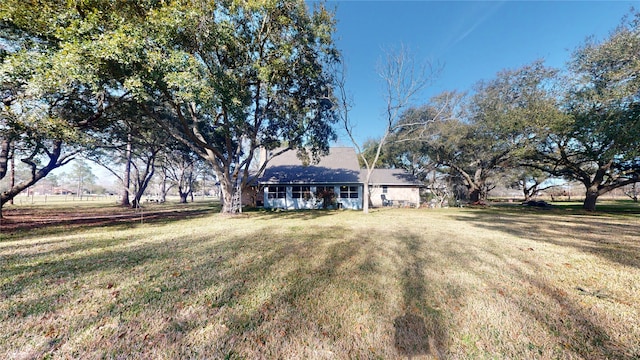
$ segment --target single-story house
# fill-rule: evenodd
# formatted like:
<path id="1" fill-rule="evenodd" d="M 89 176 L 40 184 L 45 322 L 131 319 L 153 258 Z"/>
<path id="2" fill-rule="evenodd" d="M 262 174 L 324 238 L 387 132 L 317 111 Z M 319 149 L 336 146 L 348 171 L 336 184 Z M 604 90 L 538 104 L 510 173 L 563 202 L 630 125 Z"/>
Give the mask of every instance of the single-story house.
<path id="1" fill-rule="evenodd" d="M 318 164 L 306 165 L 296 156 L 295 151 L 289 151 L 275 157 L 269 161 L 262 176 L 257 180 L 263 195 L 263 205 L 266 208 L 299 209 L 339 208 L 359 210 L 363 208 L 363 190 L 366 171 L 361 170 L 355 149 L 347 147 L 332 147 L 327 156 L 322 157 Z M 370 197 L 372 206 L 419 206 L 420 200 L 419 193 L 420 183 L 408 173 L 397 169 L 375 169 L 370 180 Z"/>

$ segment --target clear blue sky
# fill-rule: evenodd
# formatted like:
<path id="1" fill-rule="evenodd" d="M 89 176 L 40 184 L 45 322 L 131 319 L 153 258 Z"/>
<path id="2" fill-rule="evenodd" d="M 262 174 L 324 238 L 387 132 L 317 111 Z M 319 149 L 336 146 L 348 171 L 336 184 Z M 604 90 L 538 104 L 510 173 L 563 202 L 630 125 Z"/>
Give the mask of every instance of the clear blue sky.
<path id="1" fill-rule="evenodd" d="M 640 1 L 359 1 L 327 1 L 328 8 L 335 8 L 338 22 L 335 39 L 347 63 L 347 87 L 355 102 L 350 116 L 357 124 L 355 132 L 360 143 L 368 138 L 381 136 L 384 130 L 382 114 L 385 103 L 382 94 L 383 88 L 376 69 L 386 49 L 396 48 L 402 44 L 419 60 L 426 60 L 445 66 L 440 75 L 430 87 L 417 99 L 417 103 L 424 103 L 432 96 L 444 90 L 469 90 L 479 80 L 493 78 L 500 70 L 517 68 L 542 58 L 548 66 L 564 68 L 572 52 L 590 36 L 603 40 L 616 27 L 633 6 L 640 7 Z M 342 137 L 341 144 L 350 145 L 348 139 Z"/>

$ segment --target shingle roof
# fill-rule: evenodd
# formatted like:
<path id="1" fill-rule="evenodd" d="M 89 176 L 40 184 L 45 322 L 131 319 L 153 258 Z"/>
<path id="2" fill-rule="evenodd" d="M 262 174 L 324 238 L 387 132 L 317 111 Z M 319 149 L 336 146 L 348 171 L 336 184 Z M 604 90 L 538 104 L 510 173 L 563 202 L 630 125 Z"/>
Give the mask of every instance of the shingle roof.
<path id="1" fill-rule="evenodd" d="M 356 154 L 354 148 L 344 147 L 333 147 L 327 156 L 321 158 L 319 163 L 306 166 L 297 157 L 295 151 L 288 151 L 270 160 L 263 175 L 258 179 L 262 183 L 308 183 L 313 184 L 354 183 L 360 183 L 360 170 Z"/>
<path id="2" fill-rule="evenodd" d="M 409 173 L 402 169 L 374 169 L 371 175 L 370 182 L 368 182 L 372 185 L 410 185 L 419 186 L 423 184 L 413 175 Z M 362 170 L 361 177 L 363 184 L 366 179 L 366 170 Z"/>
<path id="3" fill-rule="evenodd" d="M 298 183 L 319 184 L 364 183 L 366 179 L 366 170 L 361 170 L 355 150 L 349 147 L 333 147 L 327 156 L 321 158 L 319 163 L 306 166 L 297 157 L 295 151 L 288 151 L 270 160 L 263 175 L 259 178 L 259 182 L 266 184 L 287 184 Z M 371 175 L 370 184 L 375 185 L 404 185 L 421 186 L 421 182 L 414 176 L 401 169 L 375 169 Z"/>

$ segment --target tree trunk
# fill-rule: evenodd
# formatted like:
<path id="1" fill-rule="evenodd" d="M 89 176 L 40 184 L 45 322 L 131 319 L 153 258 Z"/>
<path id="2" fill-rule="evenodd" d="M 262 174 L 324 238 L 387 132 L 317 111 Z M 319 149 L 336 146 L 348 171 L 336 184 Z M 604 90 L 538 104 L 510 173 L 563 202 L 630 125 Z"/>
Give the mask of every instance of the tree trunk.
<path id="1" fill-rule="evenodd" d="M 600 165 L 594 176 L 592 180 L 584 179 L 583 184 L 585 185 L 586 189 L 585 199 L 583 205 L 583 209 L 589 211 L 596 211 L 596 204 L 598 196 L 605 193 L 613 188 L 606 189 L 601 187 L 603 183 L 604 176 L 609 166 Z"/>
<path id="2" fill-rule="evenodd" d="M 11 148 L 11 143 L 9 139 L 5 138 L 4 137 L 0 143 L 0 179 L 4 178 L 6 174 L 7 170 L 7 165 L 9 160 Z"/>
<path id="3" fill-rule="evenodd" d="M 125 167 L 123 181 L 123 187 L 124 187 L 120 204 L 122 206 L 132 206 L 129 199 L 130 181 L 131 170 L 132 152 L 132 144 L 131 133 L 128 136 L 128 142 L 127 140 Z"/>
<path id="4" fill-rule="evenodd" d="M 148 186 L 150 181 L 153 176 L 155 172 L 153 165 L 153 160 L 150 160 L 150 162 L 147 167 L 147 168 L 142 176 L 138 173 L 136 181 L 136 189 L 134 197 L 135 197 L 134 201 L 132 204 L 132 208 L 139 208 L 141 204 L 141 198 Z"/>
<path id="5" fill-rule="evenodd" d="M 363 187 L 363 200 L 362 198 L 363 204 L 363 213 L 368 214 L 369 212 L 369 199 L 370 195 L 369 186 L 369 179 L 370 175 L 368 175 Z"/>
<path id="6" fill-rule="evenodd" d="M 597 190 L 587 189 L 585 199 L 583 205 L 583 209 L 589 211 L 595 211 L 596 209 L 596 202 L 599 195 L 599 194 Z"/>
<path id="7" fill-rule="evenodd" d="M 189 195 L 190 196 L 192 204 L 194 202 L 194 198 L 193 189 L 194 185 L 193 174 L 193 168 L 191 168 L 186 179 L 187 184 L 187 188 L 185 192 L 185 202 L 186 204 L 186 199 Z"/>
<path id="8" fill-rule="evenodd" d="M 481 199 L 481 191 L 479 188 L 473 187 L 471 189 L 470 187 L 469 198 L 471 203 L 476 203 L 480 201 Z"/>
<path id="9" fill-rule="evenodd" d="M 638 194 L 637 183 L 633 183 L 632 185 L 631 194 L 632 201 L 637 203 L 638 201 Z"/>
<path id="10" fill-rule="evenodd" d="M 15 157 L 13 157 L 11 158 L 10 169 L 10 188 L 13 188 L 15 185 Z M 12 197 L 10 200 L 10 204 L 12 205 L 14 204 L 14 200 Z"/>
<path id="11" fill-rule="evenodd" d="M 82 200 L 83 184 L 83 179 L 82 175 L 81 175 L 78 180 L 77 189 L 77 195 L 78 195 L 80 200 Z"/>
<path id="12" fill-rule="evenodd" d="M 167 180 L 166 172 L 163 171 L 162 177 L 163 175 L 163 177 L 160 183 L 160 193 L 159 200 L 164 203 L 166 200 L 166 191 L 167 193 L 166 178 Z"/>
<path id="13" fill-rule="evenodd" d="M 236 192 L 235 180 L 233 181 L 229 171 L 230 166 L 227 164 L 218 163 L 214 154 L 209 151 L 207 159 L 212 165 L 215 172 L 218 177 L 219 183 L 219 197 L 221 204 L 221 213 L 230 214 L 235 213 L 237 209 L 234 209 L 232 201 L 235 190 Z"/>
<path id="14" fill-rule="evenodd" d="M 188 189 L 184 189 L 184 191 L 182 186 L 178 186 L 178 191 L 180 199 L 179 203 L 184 204 L 188 203 L 187 202 L 187 198 L 189 193 L 189 190 Z"/>
<path id="15" fill-rule="evenodd" d="M 220 180 L 220 188 L 221 194 L 220 198 L 222 205 L 221 212 L 227 214 L 231 214 L 235 213 L 237 209 L 234 208 L 232 200 L 235 193 L 236 189 L 233 183 L 229 180 L 225 174 Z"/>
<path id="16" fill-rule="evenodd" d="M 221 197 L 222 207 L 221 212 L 227 214 L 232 214 L 236 212 L 236 210 L 233 206 L 232 202 L 232 198 L 234 193 L 234 189 L 225 186 L 221 186 Z"/>
<path id="17" fill-rule="evenodd" d="M 527 181 L 525 177 L 520 180 L 522 183 L 524 197 L 524 201 L 526 202 L 532 199 L 536 191 L 536 184 L 532 185 L 531 187 L 527 187 Z"/>

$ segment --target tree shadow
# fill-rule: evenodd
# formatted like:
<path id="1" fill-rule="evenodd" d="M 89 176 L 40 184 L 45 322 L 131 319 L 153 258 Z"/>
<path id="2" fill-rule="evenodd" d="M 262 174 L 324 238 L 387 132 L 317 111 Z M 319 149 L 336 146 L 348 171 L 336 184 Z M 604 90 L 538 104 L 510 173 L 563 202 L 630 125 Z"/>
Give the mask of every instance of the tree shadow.
<path id="1" fill-rule="evenodd" d="M 525 215 L 511 212 L 478 212 L 467 212 L 464 216 L 456 216 L 458 220 L 472 223 L 479 228 L 502 232 L 522 238 L 565 247 L 572 247 L 579 251 L 595 255 L 604 259 L 626 266 L 640 268 L 640 244 L 637 240 L 637 236 L 640 232 L 640 220 L 635 225 L 627 220 L 616 222 L 616 218 L 610 219 L 600 216 L 575 216 L 548 214 Z"/>
<path id="2" fill-rule="evenodd" d="M 15 281 L 15 288 L 3 288 L 0 297 L 16 302 L 4 315 L 18 317 L 28 314 L 48 315 L 65 306 L 83 308 L 76 294 L 88 291 L 73 288 L 73 282 L 80 280 L 81 285 L 112 293 L 110 302 L 100 303 L 96 313 L 81 320 L 83 329 L 89 331 L 112 318 L 120 320 L 103 358 L 119 351 L 139 352 L 145 357 L 151 356 L 149 351 L 165 351 L 162 345 L 174 352 L 166 357 L 183 358 L 194 357 L 187 339 L 195 334 L 210 332 L 204 353 L 213 358 L 250 358 L 254 355 L 275 358 L 287 358 L 292 354 L 279 353 L 280 345 L 314 338 L 331 350 L 337 341 L 352 340 L 352 348 L 343 348 L 344 354 L 333 353 L 334 358 L 346 358 L 445 357 L 451 341 L 443 308 L 440 297 L 464 297 L 463 290 L 443 288 L 446 281 L 432 280 L 430 273 L 437 270 L 436 257 L 442 257 L 480 277 L 486 279 L 473 265 L 484 262 L 482 257 L 473 258 L 473 249 L 466 253 L 447 252 L 448 246 L 430 253 L 432 245 L 422 236 L 409 230 L 394 234 L 379 230 L 362 233 L 350 233 L 353 229 L 338 225 L 326 226 L 310 223 L 302 241 L 294 231 L 284 234 L 278 222 L 217 240 L 222 235 L 214 233 L 181 236 L 151 243 L 144 242 L 144 234 L 120 241 L 117 249 L 96 253 L 82 247 L 62 249 L 58 260 L 49 261 L 46 254 L 9 269 L 5 276 Z M 388 274 L 401 288 L 401 310 L 382 320 L 389 325 L 390 352 L 380 355 L 374 352 L 355 329 L 326 330 L 326 323 L 312 312 L 309 299 L 322 293 L 346 287 L 360 291 L 385 291 L 380 284 L 371 285 L 366 274 L 382 271 L 376 266 L 377 240 L 393 236 L 395 245 L 382 255 L 393 262 L 394 274 Z M 502 259 L 496 266 L 496 273 L 501 271 L 529 285 L 550 299 L 543 304 L 530 302 L 516 295 L 504 294 L 532 318 L 567 341 L 570 351 L 584 358 L 634 358 L 608 337 L 606 328 L 575 299 L 568 299 L 542 276 L 536 277 L 509 262 L 498 250 L 490 254 Z M 21 298 L 21 290 L 35 281 L 49 284 L 39 299 Z M 517 219 L 475 218 L 471 221 L 506 231 Z M 120 274 L 116 278 L 124 283 L 135 280 L 129 287 L 115 283 L 81 284 L 95 278 L 97 273 Z M 268 276 L 277 270 L 281 280 L 264 289 L 264 297 L 254 297 Z M 274 218 L 301 219 L 313 212 L 273 213 Z M 577 325 L 563 327 L 556 313 L 546 307 L 551 303 L 561 305 L 564 321 Z M 159 327 L 152 327 L 138 314 L 142 311 L 153 316 Z M 539 221 L 552 221 L 541 218 L 527 221 L 532 230 Z M 592 343 L 593 349 L 578 349 L 583 342 Z M 218 323 L 226 326 L 218 334 L 213 330 Z M 497 289 L 504 284 L 497 280 L 490 285 Z M 332 358 L 328 352 L 315 358 Z M 352 277 L 344 276 L 345 271 L 355 271 Z M 343 326 L 342 320 L 326 320 Z M 247 305 L 247 297 L 256 303 Z M 316 260 L 311 266 L 305 261 Z M 69 340 L 61 337 L 60 344 Z"/>
<path id="3" fill-rule="evenodd" d="M 557 333 L 559 338 L 566 339 L 564 346 L 585 359 L 612 359 L 629 360 L 638 359 L 640 353 L 632 354 L 630 350 L 610 336 L 607 329 L 599 324 L 590 310 L 571 300 L 564 291 L 537 278 L 528 277 L 519 270 L 511 266 L 512 270 L 536 289 L 541 294 L 551 299 L 553 304 L 557 304 L 561 308 L 560 316 L 549 316 L 549 309 L 542 308 L 520 298 L 511 298 L 513 302 L 519 305 L 522 310 L 532 316 L 538 323 L 543 325 L 549 333 Z"/>
<path id="4" fill-rule="evenodd" d="M 465 253 L 451 252 L 447 257 L 456 261 L 457 266 L 466 268 L 471 273 L 487 282 L 487 294 L 506 299 L 510 303 L 515 304 L 521 312 L 533 319 L 557 339 L 564 351 L 573 353 L 584 359 L 622 359 L 627 360 L 638 359 L 640 355 L 639 348 L 632 349 L 609 334 L 615 332 L 607 328 L 607 318 L 599 318 L 597 312 L 570 293 L 573 289 L 555 285 L 546 278 L 542 264 L 526 261 L 526 265 L 520 266 L 509 260 L 503 251 L 485 250 L 497 259 L 495 263 L 491 263 Z M 526 239 L 531 239 L 562 246 L 572 246 L 579 250 L 591 251 L 595 254 L 607 257 L 600 251 L 592 250 L 591 246 L 585 245 L 567 244 L 567 241 L 549 239 L 554 233 L 550 226 L 555 220 L 537 216 L 524 218 L 513 214 L 509 216 L 483 213 L 473 213 L 474 224 L 490 230 L 499 230 Z M 505 284 L 484 276 L 485 271 L 477 270 L 467 262 L 462 263 L 459 259 L 471 259 L 473 263 L 482 263 L 484 267 L 490 266 L 493 272 L 501 274 L 521 284 L 517 290 L 513 292 L 504 290 Z M 592 219 L 580 219 L 588 224 L 585 229 L 579 227 L 579 232 L 592 231 L 599 232 L 591 228 L 612 225 L 605 221 L 601 223 Z M 628 227 L 616 225 L 612 231 L 617 232 L 622 230 L 629 231 Z M 534 299 L 522 295 L 524 291 L 536 295 Z M 623 265 L 636 264 L 625 260 L 617 261 Z M 468 217 L 460 217 L 461 220 L 470 221 Z"/>
<path id="5" fill-rule="evenodd" d="M 306 266 L 304 259 L 317 256 L 317 245 L 320 239 L 325 240 L 331 236 L 319 231 L 303 243 L 289 244 L 285 242 L 255 259 L 232 268 L 226 275 L 217 275 L 213 269 L 228 266 L 234 258 L 220 257 L 212 257 L 211 261 L 196 265 L 191 270 L 196 274 L 206 274 L 198 281 L 199 287 L 194 289 L 192 278 L 178 279 L 171 289 L 186 288 L 193 298 L 206 298 L 207 307 L 216 317 L 220 311 L 232 308 L 239 309 L 226 315 L 227 331 L 212 342 L 210 349 L 216 358 L 250 358 L 255 355 L 265 356 L 273 339 L 265 338 L 265 330 L 279 335 L 274 339 L 283 343 L 293 343 L 306 332 L 315 331 L 327 347 L 331 347 L 334 340 L 327 332 L 322 330 L 323 324 L 306 317 L 305 303 L 313 296 L 312 292 L 323 292 L 323 288 L 336 281 L 336 273 L 341 266 L 367 251 L 366 241 L 343 241 L 337 234 L 346 232 L 344 228 L 336 227 L 336 242 L 321 251 L 327 255 L 322 262 L 313 266 Z M 284 286 L 271 292 L 255 308 L 244 311 L 239 303 L 259 286 L 264 279 L 264 275 L 291 263 L 296 262 L 282 277 L 288 280 Z M 223 244 L 211 246 L 207 251 L 216 254 L 229 254 L 228 249 L 239 249 L 249 251 L 246 246 L 247 234 L 230 239 Z M 179 331 L 186 334 L 191 331 L 197 331 L 200 324 L 194 323 L 182 323 Z M 239 339 L 251 340 L 251 352 L 238 346 Z M 169 324 L 152 336 L 160 336 L 164 333 L 170 333 L 173 325 Z M 261 230 L 261 234 L 255 234 L 256 239 L 272 230 L 277 233 L 277 226 Z M 282 354 L 274 353 L 269 357 L 285 358 L 290 356 L 284 349 Z M 203 295 L 214 286 L 219 288 L 215 295 Z M 242 257 L 247 254 L 235 253 L 233 257 Z M 268 242 L 278 241 L 270 236 Z"/>
<path id="6" fill-rule="evenodd" d="M 53 298 L 63 298 L 75 288 L 79 279 L 91 277 L 95 274 L 118 272 L 131 272 L 133 268 L 143 266 L 148 262 L 170 258 L 172 254 L 164 244 L 144 245 L 128 249 L 129 244 L 135 244 L 141 238 L 131 238 L 117 244 L 123 250 L 110 250 L 108 244 L 103 252 L 89 251 L 95 247 L 95 241 L 54 251 L 35 254 L 29 257 L 19 256 L 22 260 L 20 265 L 7 266 L 2 275 L 15 279 L 0 286 L 0 298 L 7 299 L 15 298 L 19 299 L 34 286 L 48 289 L 58 294 L 46 296 L 43 294 L 36 298 L 23 301 L 17 301 L 7 312 L 8 316 L 22 316 L 19 314 L 36 314 L 53 311 L 56 307 L 64 305 L 59 301 L 49 301 Z M 48 259 L 51 255 L 55 255 L 55 259 Z"/>
<path id="7" fill-rule="evenodd" d="M 278 358 L 286 358 L 292 356 L 286 349 L 274 348 L 275 341 L 285 344 L 295 343 L 312 335 L 324 349 L 306 348 L 318 358 L 348 358 L 377 357 L 370 344 L 364 348 L 366 341 L 358 328 L 344 328 L 355 314 L 346 314 L 347 318 L 342 320 L 330 319 L 342 315 L 328 313 L 329 319 L 316 318 L 316 309 L 308 308 L 318 294 L 329 293 L 337 288 L 355 292 L 365 292 L 362 297 L 370 298 L 369 291 L 379 291 L 378 287 L 366 282 L 373 279 L 379 270 L 369 255 L 376 251 L 373 239 L 389 235 L 378 232 L 360 234 L 356 237 L 344 236 L 348 229 L 338 226 L 329 234 L 323 231 L 312 232 L 305 241 L 289 244 L 270 235 L 280 233 L 280 227 L 274 225 L 254 234 L 245 234 L 208 247 L 205 252 L 215 254 L 206 262 L 194 264 L 189 276 L 174 278 L 169 288 L 162 290 L 169 293 L 185 289 L 189 297 L 205 303 L 208 311 L 214 319 L 224 312 L 226 331 L 212 340 L 209 349 L 217 358 L 250 358 L 257 355 Z M 383 348 L 392 345 L 398 353 L 386 352 L 382 357 L 433 355 L 442 359 L 448 340 L 441 312 L 426 304 L 435 301 L 425 283 L 425 259 L 421 256 L 422 246 L 418 235 L 405 236 L 404 248 L 396 255 L 404 262 L 396 264 L 397 273 L 391 274 L 402 282 L 405 314 L 391 321 L 396 334 L 389 344 L 379 344 Z M 257 304 L 249 309 L 243 310 L 243 299 L 251 296 L 265 279 L 264 274 L 273 272 L 284 267 L 288 269 L 280 276 L 286 280 L 281 288 L 273 290 Z M 202 323 L 175 320 L 148 337 L 154 339 L 176 331 L 172 328 L 179 325 L 179 332 L 184 335 L 200 330 Z M 280 243 L 253 260 L 228 268 L 235 258 L 243 258 L 262 246 L 261 242 Z M 307 265 L 304 259 L 323 259 L 313 265 Z M 119 301 L 123 303 L 135 302 L 135 298 L 127 299 L 126 295 Z M 323 249 L 318 249 L 318 243 L 331 239 Z M 251 247 L 247 247 L 247 238 L 256 237 Z M 345 276 L 345 271 L 355 271 L 352 277 Z M 345 338 L 350 340 L 351 348 L 345 346 Z M 215 295 L 208 293 L 211 288 L 217 288 Z M 388 304 L 370 304 L 370 306 L 388 306 Z M 310 354 L 297 354 L 304 358 Z M 338 333 L 343 338 L 336 339 Z"/>
<path id="8" fill-rule="evenodd" d="M 511 273 L 513 277 L 519 279 L 526 286 L 533 288 L 535 293 L 549 300 L 543 302 L 535 301 L 517 294 L 501 290 L 502 284 L 493 281 L 489 282 L 490 290 L 497 290 L 499 296 L 504 297 L 533 319 L 550 333 L 559 339 L 559 343 L 563 348 L 576 354 L 582 359 L 614 359 L 629 360 L 638 359 L 640 353 L 636 353 L 609 335 L 609 331 L 594 314 L 593 310 L 577 301 L 570 296 L 566 290 L 549 283 L 544 277 L 528 274 L 521 268 L 507 261 L 503 255 L 495 255 L 503 259 L 496 265 L 496 272 L 500 266 L 502 273 Z M 529 264 L 535 274 L 544 272 L 539 264 Z M 556 306 L 561 310 L 556 312 Z"/>
<path id="9" fill-rule="evenodd" d="M 341 214 L 344 211 L 353 211 L 351 210 L 311 209 L 300 209 L 298 210 L 261 210 L 252 214 L 252 217 L 257 220 L 265 220 L 265 221 L 282 219 L 297 220 L 314 220 L 320 218 L 329 217 Z"/>
<path id="10" fill-rule="evenodd" d="M 422 355 L 430 355 L 439 359 L 444 359 L 444 351 L 447 347 L 448 341 L 448 333 L 444 325 L 444 320 L 441 312 L 429 304 L 434 301 L 429 294 L 430 290 L 425 278 L 424 266 L 427 259 L 423 258 L 424 250 L 420 238 L 414 235 L 401 236 L 401 242 L 404 247 L 399 254 L 403 260 L 404 270 L 401 281 L 402 285 L 404 314 L 394 319 L 394 346 L 399 353 L 410 358 Z"/>
<path id="11" fill-rule="evenodd" d="M 400 317 L 398 317 L 394 320 L 395 338 L 394 345 L 399 352 L 409 358 L 420 355 L 430 353 L 430 347 L 429 340 L 432 335 L 432 332 L 428 330 L 423 317 L 412 314 L 406 314 Z"/>

